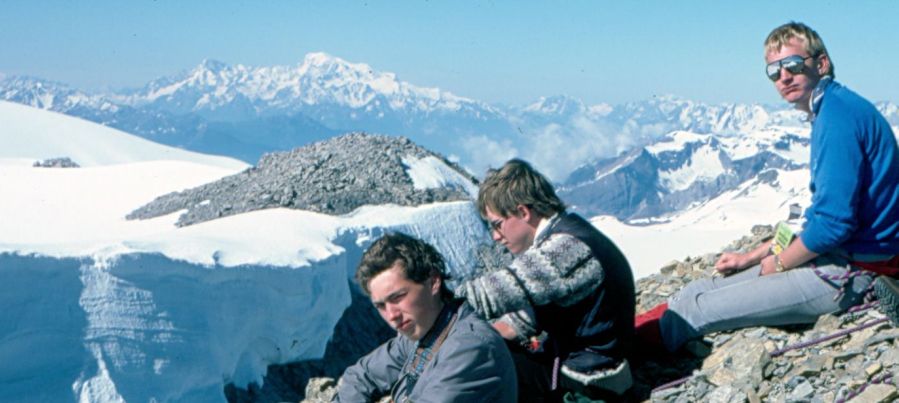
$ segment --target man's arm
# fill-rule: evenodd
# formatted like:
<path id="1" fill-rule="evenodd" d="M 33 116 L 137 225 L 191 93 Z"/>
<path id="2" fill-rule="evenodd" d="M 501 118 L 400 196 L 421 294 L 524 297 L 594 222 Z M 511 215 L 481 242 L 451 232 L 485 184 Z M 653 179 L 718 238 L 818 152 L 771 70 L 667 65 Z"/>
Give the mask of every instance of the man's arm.
<path id="1" fill-rule="evenodd" d="M 457 295 L 464 297 L 480 314 L 489 319 L 496 318 L 506 313 L 530 307 L 543 305 L 553 302 L 566 306 L 580 301 L 599 286 L 604 278 L 604 273 L 598 260 L 594 258 L 589 247 L 571 235 L 565 234 L 554 234 L 538 246 L 534 246 L 515 258 L 512 264 L 505 268 L 489 272 L 460 285 L 456 291 Z"/>
<path id="2" fill-rule="evenodd" d="M 411 343 L 407 343 L 398 336 L 390 340 L 359 360 L 356 364 L 348 368 L 341 378 L 333 402 L 371 402 L 377 396 L 381 396 L 388 393 L 398 378 L 406 358 L 410 352 Z"/>
<path id="3" fill-rule="evenodd" d="M 806 220 L 803 230 L 799 235 L 805 247 L 814 253 L 824 253 L 839 246 L 853 235 L 858 228 L 857 212 L 862 183 L 861 179 L 864 173 L 865 156 L 861 139 L 853 121 L 847 116 L 834 116 L 835 110 L 828 115 L 822 114 L 815 123 L 811 156 L 813 193 L 811 206 L 806 210 Z"/>
<path id="4" fill-rule="evenodd" d="M 801 237 L 797 237 L 779 256 L 784 270 L 788 270 L 798 266 L 818 256 L 818 254 L 808 249 L 805 245 Z M 763 259 L 761 263 L 761 271 L 760 275 L 766 275 L 776 273 L 776 266 L 775 257 L 772 255 Z"/>

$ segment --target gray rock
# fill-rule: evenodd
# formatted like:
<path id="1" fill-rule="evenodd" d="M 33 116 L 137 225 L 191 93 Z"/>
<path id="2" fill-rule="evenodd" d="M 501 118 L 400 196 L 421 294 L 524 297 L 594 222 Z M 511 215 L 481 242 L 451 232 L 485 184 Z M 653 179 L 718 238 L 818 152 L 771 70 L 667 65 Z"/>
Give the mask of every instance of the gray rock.
<path id="1" fill-rule="evenodd" d="M 52 168 L 79 168 L 80 165 L 71 160 L 69 157 L 61 157 L 57 158 L 51 158 L 40 161 L 33 162 L 33 167 Z"/>
<path id="2" fill-rule="evenodd" d="M 754 389 L 750 388 L 744 388 L 743 391 L 746 395 L 746 397 L 749 403 L 761 403 L 761 396 Z"/>
<path id="3" fill-rule="evenodd" d="M 436 154 L 416 145 L 406 138 L 353 133 L 316 143 L 287 152 L 264 154 L 256 166 L 242 172 L 196 188 L 164 195 L 128 214 L 127 219 L 148 219 L 187 209 L 179 218 L 176 225 L 185 226 L 218 218 L 266 208 L 284 207 L 337 215 L 348 213 L 364 205 L 395 204 L 405 206 L 412 206 L 442 201 L 470 200 L 472 196 L 461 186 L 449 185 L 426 189 L 416 189 L 404 163 L 404 159 L 435 157 L 476 185 L 477 180 L 455 164 Z"/>
<path id="4" fill-rule="evenodd" d="M 825 356 L 818 354 L 814 354 L 805 359 L 801 360 L 795 368 L 790 373 L 794 375 L 798 375 L 806 378 L 819 375 L 823 371 L 825 362 Z"/>
<path id="5" fill-rule="evenodd" d="M 704 372 L 708 374 L 708 378 L 711 383 L 720 386 L 726 385 L 747 386 L 756 389 L 763 378 L 763 370 L 770 360 L 768 353 L 759 339 L 736 338 L 715 352 L 705 360 L 702 367 Z"/>
<path id="6" fill-rule="evenodd" d="M 881 403 L 892 402 L 898 398 L 899 398 L 899 392 L 895 386 L 883 384 L 877 384 L 873 385 L 869 385 L 862 393 L 848 401 L 851 403 Z"/>
<path id="7" fill-rule="evenodd" d="M 308 383 L 305 390 L 305 398 L 302 402 L 311 403 L 321 403 L 330 402 L 336 392 L 336 388 L 337 382 L 332 378 L 311 378 Z"/>
<path id="8" fill-rule="evenodd" d="M 892 342 L 897 339 L 899 339 L 899 329 L 895 328 L 890 329 L 884 329 L 878 332 L 863 343 L 866 348 L 879 343 L 888 342 Z"/>
<path id="9" fill-rule="evenodd" d="M 652 392 L 651 397 L 652 401 L 668 401 L 675 398 L 684 392 L 684 386 L 679 386 L 677 387 L 669 388 L 658 391 Z"/>
<path id="10" fill-rule="evenodd" d="M 806 381 L 802 381 L 790 392 L 787 398 L 787 402 L 801 402 L 808 401 L 810 397 L 814 394 L 814 388 L 810 383 Z"/>
<path id="11" fill-rule="evenodd" d="M 716 388 L 706 396 L 707 401 L 711 403 L 739 403 L 746 402 L 748 399 L 746 393 L 741 390 L 735 388 L 727 385 Z"/>

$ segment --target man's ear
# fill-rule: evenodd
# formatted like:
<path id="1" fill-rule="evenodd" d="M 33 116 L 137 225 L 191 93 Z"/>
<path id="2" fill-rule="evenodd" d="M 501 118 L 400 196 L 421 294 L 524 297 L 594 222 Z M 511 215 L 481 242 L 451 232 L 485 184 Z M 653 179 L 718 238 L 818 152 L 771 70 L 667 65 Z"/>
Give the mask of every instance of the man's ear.
<path id="1" fill-rule="evenodd" d="M 825 53 L 818 57 L 818 65 L 817 67 L 819 76 L 823 76 L 830 73 L 831 69 L 829 56 Z"/>
<path id="2" fill-rule="evenodd" d="M 542 217 L 529 207 L 520 203 L 516 208 L 518 217 L 520 218 L 531 226 L 536 228 L 542 218 Z"/>
<path id="3" fill-rule="evenodd" d="M 533 215 L 533 211 L 530 208 L 523 204 L 518 204 L 516 207 L 516 211 L 519 218 L 523 219 L 525 221 L 529 221 L 532 215 Z"/>
<path id="4" fill-rule="evenodd" d="M 438 273 L 433 273 L 431 276 L 431 290 L 432 294 L 436 295 L 441 293 L 442 279 Z"/>

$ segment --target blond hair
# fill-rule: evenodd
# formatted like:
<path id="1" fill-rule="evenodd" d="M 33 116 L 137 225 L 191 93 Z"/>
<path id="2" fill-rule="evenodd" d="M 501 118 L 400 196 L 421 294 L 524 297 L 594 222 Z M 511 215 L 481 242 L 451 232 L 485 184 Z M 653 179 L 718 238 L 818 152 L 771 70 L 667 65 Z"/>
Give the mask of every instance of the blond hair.
<path id="1" fill-rule="evenodd" d="M 833 61 L 830 57 L 823 41 L 816 31 L 802 23 L 792 21 L 776 28 L 769 34 L 765 41 L 765 50 L 766 54 L 778 52 L 783 47 L 789 44 L 790 40 L 795 38 L 803 45 L 806 52 L 811 56 L 816 58 L 822 55 L 827 55 L 828 60 L 830 61 L 828 70 L 825 74 L 835 78 L 835 69 Z"/>

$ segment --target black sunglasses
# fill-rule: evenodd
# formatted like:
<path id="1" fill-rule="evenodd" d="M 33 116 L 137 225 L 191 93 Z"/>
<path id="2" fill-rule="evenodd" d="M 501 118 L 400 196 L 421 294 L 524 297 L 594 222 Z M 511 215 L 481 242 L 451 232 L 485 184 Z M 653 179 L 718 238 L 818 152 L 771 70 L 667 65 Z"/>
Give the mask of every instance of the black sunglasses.
<path id="1" fill-rule="evenodd" d="M 771 81 L 776 81 L 780 79 L 781 73 L 781 69 L 784 68 L 792 74 L 798 74 L 802 73 L 805 67 L 805 60 L 815 58 L 815 56 L 808 56 L 804 57 L 797 55 L 793 55 L 767 64 L 766 69 L 766 74 Z"/>

